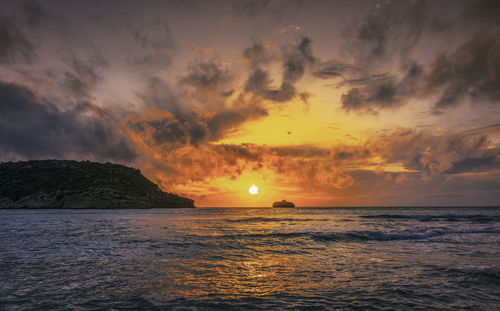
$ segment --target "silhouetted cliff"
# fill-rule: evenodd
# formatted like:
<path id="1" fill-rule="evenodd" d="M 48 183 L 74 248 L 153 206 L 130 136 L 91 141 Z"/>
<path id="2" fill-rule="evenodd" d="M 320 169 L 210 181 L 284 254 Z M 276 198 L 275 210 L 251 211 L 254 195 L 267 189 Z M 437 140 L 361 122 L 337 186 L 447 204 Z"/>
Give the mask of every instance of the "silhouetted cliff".
<path id="1" fill-rule="evenodd" d="M 162 191 L 159 187 L 141 174 L 140 170 L 120 165 L 108 163 L 104 164 L 86 161 L 52 160 L 43 160 L 41 161 L 11 162 L 0 163 L 0 208 L 160 208 L 193 207 L 195 201 Z"/>

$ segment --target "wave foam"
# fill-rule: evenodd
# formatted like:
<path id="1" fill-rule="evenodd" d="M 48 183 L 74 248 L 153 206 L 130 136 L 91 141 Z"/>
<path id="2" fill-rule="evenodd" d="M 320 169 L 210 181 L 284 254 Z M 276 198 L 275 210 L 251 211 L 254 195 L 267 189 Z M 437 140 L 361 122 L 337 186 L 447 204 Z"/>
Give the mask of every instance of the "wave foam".
<path id="1" fill-rule="evenodd" d="M 400 232 L 391 232 L 389 233 L 381 231 L 368 231 L 346 232 L 341 233 L 321 234 L 316 234 L 312 237 L 317 240 L 336 241 L 354 241 L 358 240 L 379 241 L 402 240 L 413 240 L 424 239 L 439 236 L 445 234 L 445 232 L 440 230 L 433 230 L 429 231 L 420 233 L 408 231 Z"/>
<path id="2" fill-rule="evenodd" d="M 500 221 L 500 216 L 493 216 L 474 214 L 476 215 L 458 214 L 453 214 L 431 215 L 411 215 L 389 214 L 381 214 L 379 215 L 367 215 L 359 216 L 360 218 L 377 219 L 406 219 L 424 221 L 434 221 L 438 220 L 445 221 L 468 221 L 487 222 L 491 222 Z"/>

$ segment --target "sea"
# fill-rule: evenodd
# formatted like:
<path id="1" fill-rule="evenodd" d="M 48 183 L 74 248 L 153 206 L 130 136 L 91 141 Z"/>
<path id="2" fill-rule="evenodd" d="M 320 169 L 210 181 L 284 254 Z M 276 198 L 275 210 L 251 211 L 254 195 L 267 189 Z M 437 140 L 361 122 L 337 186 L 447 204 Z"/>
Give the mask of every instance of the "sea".
<path id="1" fill-rule="evenodd" d="M 500 310 L 500 207 L 437 207 L 433 208 L 383 207 L 357 208 L 228 208 L 93 210 L 0 210 L 0 310 Z"/>

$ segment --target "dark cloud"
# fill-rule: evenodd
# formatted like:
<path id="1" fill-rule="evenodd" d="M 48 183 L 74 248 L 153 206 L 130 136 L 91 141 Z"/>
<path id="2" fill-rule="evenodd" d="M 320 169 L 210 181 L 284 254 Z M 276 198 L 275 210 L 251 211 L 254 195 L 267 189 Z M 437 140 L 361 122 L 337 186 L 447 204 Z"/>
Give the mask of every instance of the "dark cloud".
<path id="1" fill-rule="evenodd" d="M 236 16 L 252 18 L 266 11 L 269 7 L 270 1 L 268 0 L 239 0 L 237 1 L 233 1 L 232 8 Z"/>
<path id="2" fill-rule="evenodd" d="M 18 61 L 31 62 L 35 56 L 34 47 L 21 30 L 15 25 L 11 19 L 1 16 L 0 17 L 0 63 L 8 63 Z"/>
<path id="3" fill-rule="evenodd" d="M 259 65 L 268 63 L 273 57 L 268 50 L 262 41 L 257 40 L 249 47 L 244 49 L 243 54 L 243 60 L 250 62 L 252 67 L 256 67 Z"/>
<path id="4" fill-rule="evenodd" d="M 165 110 L 170 112 L 179 117 L 188 113 L 194 110 L 205 112 L 215 112 L 225 108 L 229 97 L 234 93 L 233 74 L 226 68 L 216 61 L 200 61 L 190 63 L 184 73 L 173 86 L 155 74 L 151 76 L 146 80 L 146 86 L 139 94 L 146 110 L 153 109 Z"/>
<path id="5" fill-rule="evenodd" d="M 24 1 L 22 5 L 23 6 L 24 16 L 25 21 L 28 26 L 32 27 L 36 27 L 40 25 L 40 24 L 42 20 L 50 17 L 49 13 L 36 1 L 28 0 L 29 1 Z"/>
<path id="6" fill-rule="evenodd" d="M 344 30 L 343 36 L 344 38 L 343 49 L 345 50 L 346 56 L 351 57 L 354 63 L 360 66 L 367 67 L 372 67 L 384 61 L 391 60 L 395 57 L 400 59 L 402 63 L 406 62 L 409 56 L 410 51 L 417 43 L 421 36 L 427 21 L 428 11 L 428 6 L 426 1 L 396 1 L 392 2 L 387 2 L 369 12 L 360 22 L 355 22 Z"/>
<path id="7" fill-rule="evenodd" d="M 274 155 L 281 157 L 299 157 L 308 158 L 323 157 L 327 157 L 330 155 L 330 151 L 324 148 L 313 146 L 307 146 L 292 146 L 274 147 L 269 149 L 269 152 Z"/>
<path id="8" fill-rule="evenodd" d="M 272 82 L 267 71 L 258 68 L 255 69 L 246 82 L 244 90 L 246 92 L 250 92 L 263 98 L 269 100 L 276 102 L 284 102 L 290 100 L 295 96 L 296 92 L 295 87 L 291 84 L 287 82 L 282 83 L 280 89 L 274 89 L 269 86 Z"/>
<path id="9" fill-rule="evenodd" d="M 140 96 L 145 105 L 148 110 L 153 109 L 166 110 L 171 112 L 176 115 L 183 113 L 185 109 L 180 105 L 178 97 L 174 94 L 174 90 L 163 80 L 157 76 L 153 76 L 148 79 L 146 83 L 146 91 L 142 94 Z"/>
<path id="10" fill-rule="evenodd" d="M 189 65 L 184 75 L 180 77 L 174 87 L 162 79 L 157 76 L 150 77 L 147 82 L 147 86 L 140 96 L 145 105 L 145 109 L 156 109 L 169 111 L 177 117 L 182 117 L 194 110 L 198 110 L 204 112 L 216 112 L 226 108 L 228 98 L 234 93 L 233 82 L 233 76 L 231 72 L 223 67 L 219 63 L 212 61 L 206 62 L 194 62 Z"/>
<path id="11" fill-rule="evenodd" d="M 234 89 L 232 89 L 233 75 L 216 62 L 191 62 L 185 75 L 179 79 L 178 85 L 183 91 L 183 97 L 179 98 L 175 92 L 161 79 L 156 77 L 150 79 L 147 92 L 141 96 L 148 109 L 154 109 L 142 116 L 138 115 L 132 116 L 126 122 L 129 128 L 141 139 L 151 146 L 160 145 L 165 149 L 170 151 L 188 145 L 197 146 L 201 144 L 219 140 L 235 130 L 245 122 L 267 116 L 267 110 L 252 102 L 247 103 L 241 98 L 230 105 L 226 99 L 233 94 Z"/>
<path id="12" fill-rule="evenodd" d="M 500 7 L 498 1 L 478 0 L 461 3 L 449 17 L 446 13 L 438 18 L 439 4 L 422 1 L 400 1 L 383 4 L 374 9 L 358 23 L 354 23 L 344 31 L 344 49 L 353 62 L 328 61 L 316 66 L 315 76 L 326 79 L 338 79 L 342 81 L 336 86 L 348 86 L 349 90 L 341 96 L 342 108 L 349 111 L 376 113 L 381 109 L 400 107 L 412 98 L 428 98 L 435 95 L 439 97 L 435 105 L 434 114 L 442 114 L 444 109 L 469 100 L 474 104 L 497 103 L 500 98 L 500 50 L 497 13 Z M 411 61 L 411 53 L 425 30 L 435 33 L 443 31 L 451 27 L 462 32 L 476 32 L 453 51 L 439 53 L 425 73 L 423 66 Z M 400 71 L 395 74 L 381 73 L 385 61 L 392 61 L 396 58 L 402 66 Z M 437 21 L 448 26 L 435 28 Z M 451 22 L 450 16 L 455 16 L 455 20 Z M 397 76 L 403 76 L 398 81 Z"/>
<path id="13" fill-rule="evenodd" d="M 198 146 L 202 142 L 206 143 L 219 140 L 245 122 L 267 116 L 267 110 L 251 105 L 250 106 L 234 107 L 224 109 L 210 116 L 204 116 L 193 112 L 173 114 L 167 111 L 152 111 L 149 115 L 141 116 L 133 116 L 128 119 L 126 123 L 143 140 L 152 146 L 161 145 L 168 150 L 179 148 L 188 145 Z"/>
<path id="14" fill-rule="evenodd" d="M 258 119 L 264 117 L 268 115 L 267 111 L 263 108 L 252 105 L 248 105 L 250 106 L 236 107 L 226 109 L 217 113 L 212 117 L 207 120 L 207 125 L 211 135 L 211 140 L 217 140 L 224 137 L 229 131 L 236 128 L 246 122 L 250 120 Z"/>
<path id="15" fill-rule="evenodd" d="M 312 65 L 315 61 L 315 59 L 312 52 L 311 45 L 312 42 L 310 38 L 303 36 L 298 44 L 286 48 L 282 56 L 283 62 L 283 83 L 294 83 L 301 79 L 305 72 L 307 66 Z"/>
<path id="16" fill-rule="evenodd" d="M 449 174 L 456 174 L 470 172 L 476 172 L 489 171 L 495 169 L 500 169 L 500 161 L 495 158 L 497 157 L 493 156 L 489 156 L 474 158 L 466 158 L 459 161 L 453 163 L 451 168 L 445 171 L 444 173 Z"/>
<path id="17" fill-rule="evenodd" d="M 422 65 L 412 62 L 402 67 L 400 74 L 404 75 L 398 80 L 396 75 L 382 74 L 370 74 L 368 70 L 353 65 L 335 61 L 326 62 L 316 67 L 315 76 L 327 79 L 338 79 L 342 81 L 336 87 L 347 86 L 351 88 L 341 96 L 342 108 L 347 111 L 355 111 L 373 113 L 385 108 L 396 108 L 402 106 L 410 99 L 419 97 L 424 98 L 437 94 L 438 99 L 435 105 L 434 114 L 443 114 L 443 109 L 457 105 L 469 99 L 473 104 L 492 103 L 497 104 L 500 99 L 500 39 L 498 35 L 482 33 L 471 38 L 449 53 L 444 52 L 435 57 L 426 73 Z"/>
<path id="18" fill-rule="evenodd" d="M 417 93 L 419 84 L 423 73 L 423 68 L 419 65 L 415 63 L 409 65 L 404 76 L 397 81 L 395 77 L 387 75 L 378 75 L 365 77 L 358 79 L 343 80 L 343 83 L 354 87 L 341 96 L 342 108 L 347 111 L 352 111 L 369 112 L 373 113 L 380 109 L 389 108 L 394 108 L 399 107 L 404 104 Z"/>
<path id="19" fill-rule="evenodd" d="M 200 90 L 205 90 L 220 89 L 220 87 L 226 83 L 231 80 L 231 76 L 229 72 L 216 63 L 210 62 L 202 62 L 204 63 L 191 64 L 186 75 L 182 78 L 181 78 L 180 82 L 194 87 Z"/>
<path id="20" fill-rule="evenodd" d="M 363 71 L 359 68 L 353 65 L 349 64 L 336 60 L 331 60 L 320 64 L 316 67 L 314 72 L 314 76 L 325 79 L 330 79 L 339 78 L 347 80 L 353 79 L 353 76 L 360 75 L 364 75 Z"/>
<path id="21" fill-rule="evenodd" d="M 484 159 L 492 157 L 498 157 L 500 154 L 500 148 L 490 148 L 491 142 L 487 135 L 465 135 L 458 133 L 452 133 L 443 135 L 431 134 L 425 131 L 418 131 L 402 128 L 400 128 L 380 138 L 375 138 L 368 142 L 365 147 L 372 151 L 371 153 L 377 155 L 387 163 L 396 163 L 403 164 L 407 169 L 416 171 L 424 178 L 428 178 L 452 172 L 457 174 L 461 168 L 464 172 L 472 168 L 473 164 L 479 164 L 480 161 L 475 162 L 468 159 Z"/>
<path id="22" fill-rule="evenodd" d="M 220 93 L 220 96 L 225 97 L 229 97 L 233 94 L 235 90 L 233 89 L 223 92 Z"/>
<path id="23" fill-rule="evenodd" d="M 475 0 L 473 1 L 469 1 L 464 8 L 464 16 L 473 22 L 479 24 L 482 26 L 490 27 L 492 26 L 498 28 L 500 24 L 498 20 L 498 16 L 500 16 L 500 2 L 495 0 Z"/>
<path id="24" fill-rule="evenodd" d="M 337 146 L 330 151 L 331 157 L 336 163 L 351 162 L 365 161 L 372 155 L 372 151 L 367 148 L 355 146 L 356 147 L 350 146 Z"/>
<path id="25" fill-rule="evenodd" d="M 136 155 L 118 129 L 117 124 L 103 109 L 98 108 L 87 102 L 81 103 L 75 107 L 62 110 L 53 104 L 38 97 L 28 89 L 19 85 L 0 82 L 0 137 L 2 153 L 14 158 L 8 160 L 15 160 L 21 158 L 33 159 L 50 158 L 66 158 L 91 159 L 105 161 L 129 162 L 135 159 Z"/>
<path id="26" fill-rule="evenodd" d="M 159 145 L 169 144 L 168 148 L 175 147 L 177 143 L 181 145 L 190 144 L 197 146 L 201 140 L 203 140 L 207 135 L 206 127 L 199 118 L 198 120 L 196 115 L 189 115 L 185 115 L 177 118 L 173 116 L 167 117 L 157 120 L 151 120 L 140 123 L 134 123 L 132 124 L 136 129 L 143 130 L 146 125 L 150 126 L 153 130 L 152 137 L 155 143 Z"/>
<path id="27" fill-rule="evenodd" d="M 464 43 L 451 53 L 442 53 L 434 60 L 426 77 L 425 85 L 428 92 L 434 92 L 441 95 L 435 105 L 436 110 L 456 105 L 467 99 L 473 100 L 473 103 L 484 101 L 498 103 L 500 99 L 500 37 L 489 34 L 479 34 Z"/>
<path id="28" fill-rule="evenodd" d="M 342 50 L 346 59 L 351 61 L 330 60 L 321 62 L 316 59 L 313 75 L 323 79 L 335 79 L 340 82 L 335 84 L 335 88 L 346 87 L 349 89 L 340 97 L 343 110 L 375 114 L 382 109 L 392 109 L 400 107 L 419 95 L 424 67 L 411 59 L 411 52 L 419 41 L 424 31 L 429 26 L 431 13 L 436 9 L 424 1 L 395 1 L 377 4 L 360 20 L 355 20 L 343 30 L 343 37 Z M 399 64 L 399 70 L 393 71 L 394 64 Z M 391 65 L 391 70 L 387 69 L 385 65 Z"/>
<path id="29" fill-rule="evenodd" d="M 91 59 L 87 61 L 84 61 L 78 58 L 73 54 L 71 54 L 70 61 L 71 70 L 64 73 L 64 78 L 62 83 L 64 88 L 68 90 L 72 95 L 78 98 L 86 98 L 90 97 L 91 92 L 98 84 L 102 77 L 98 74 L 99 68 L 106 66 L 106 62 L 98 58 Z"/>
<path id="30" fill-rule="evenodd" d="M 186 73 L 179 81 L 179 85 L 182 87 L 189 87 L 191 97 L 194 102 L 201 108 L 205 110 L 217 110 L 222 109 L 225 105 L 226 98 L 230 96 L 233 92 L 233 75 L 219 63 L 213 61 L 211 62 L 198 62 L 190 64 L 190 65 Z"/>
<path id="31" fill-rule="evenodd" d="M 276 102 L 284 102 L 292 99 L 298 94 L 294 84 L 300 80 L 305 73 L 306 69 L 314 64 L 315 60 L 312 54 L 311 47 L 311 40 L 307 37 L 302 37 L 298 43 L 283 48 L 282 59 L 282 68 L 283 72 L 281 84 L 280 88 L 273 88 L 269 85 L 273 82 L 269 75 L 268 71 L 264 70 L 260 64 L 253 62 L 251 67 L 252 71 L 245 84 L 244 92 L 249 92 L 268 100 Z"/>
<path id="32" fill-rule="evenodd" d="M 222 144 L 218 145 L 214 145 L 213 147 L 218 154 L 223 156 L 229 164 L 234 165 L 236 164 L 238 159 L 243 159 L 251 162 L 258 161 L 262 161 L 262 153 L 254 145 L 244 144 L 239 145 L 229 144 Z"/>

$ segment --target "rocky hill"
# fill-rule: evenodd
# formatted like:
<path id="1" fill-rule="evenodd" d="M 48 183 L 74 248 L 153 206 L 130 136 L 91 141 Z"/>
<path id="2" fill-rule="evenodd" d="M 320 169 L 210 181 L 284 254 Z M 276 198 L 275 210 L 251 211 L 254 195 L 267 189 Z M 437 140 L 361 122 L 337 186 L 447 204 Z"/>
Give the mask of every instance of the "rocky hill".
<path id="1" fill-rule="evenodd" d="M 40 161 L 12 162 L 0 163 L 0 208 L 163 208 L 194 207 L 194 201 L 180 196 L 164 192 L 155 184 L 143 176 L 140 170 L 120 165 L 108 163 L 104 164 L 86 161 L 54 160 L 42 160 Z"/>

